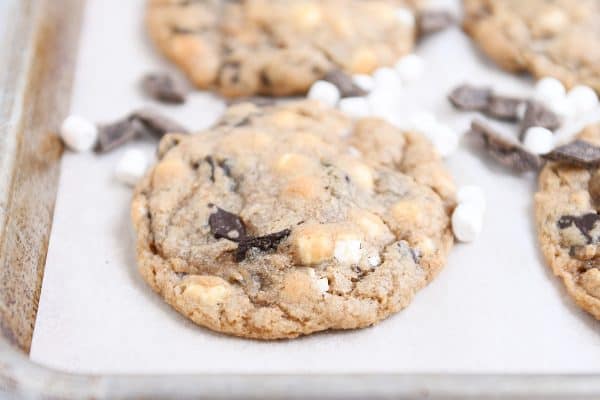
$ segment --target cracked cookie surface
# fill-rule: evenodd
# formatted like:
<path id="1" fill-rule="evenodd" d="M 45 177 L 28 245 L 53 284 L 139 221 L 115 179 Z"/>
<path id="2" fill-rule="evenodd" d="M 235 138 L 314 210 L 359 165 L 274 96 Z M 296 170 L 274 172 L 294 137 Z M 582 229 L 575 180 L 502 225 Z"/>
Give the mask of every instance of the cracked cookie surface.
<path id="1" fill-rule="evenodd" d="M 578 84 L 588 85 L 600 93 L 600 2 L 596 0 L 464 0 L 465 12 L 464 28 L 490 58 L 509 71 L 528 71 L 538 78 L 550 76 L 560 79 L 568 88 Z"/>
<path id="2" fill-rule="evenodd" d="M 261 108 L 246 102 L 229 108 L 215 127 L 194 135 L 166 135 L 159 147 L 159 161 L 137 187 L 132 204 L 132 216 L 137 235 L 137 259 L 141 275 L 172 307 L 201 326 L 234 335 L 262 339 L 290 338 L 328 329 L 349 329 L 369 326 L 407 306 L 416 292 L 437 275 L 453 243 L 449 217 L 454 205 L 454 183 L 430 143 L 418 134 L 402 132 L 382 120 L 371 118 L 354 121 L 314 100 Z"/>
<path id="3" fill-rule="evenodd" d="M 539 178 L 539 190 L 535 197 L 535 210 L 539 241 L 544 256 L 555 275 L 561 278 L 569 294 L 580 307 L 600 320 L 600 216 L 598 212 L 600 205 L 600 169 L 596 167 L 587 168 L 550 161 L 543 169 Z M 600 147 L 600 125 L 591 125 L 580 134 L 579 139 Z"/>
<path id="4" fill-rule="evenodd" d="M 411 51 L 415 35 L 415 26 L 396 17 L 396 9 L 403 4 L 414 8 L 418 0 L 242 0 L 237 1 L 215 0 L 149 0 L 146 18 L 149 32 L 155 43 L 165 55 L 179 65 L 197 87 L 217 90 L 227 97 L 257 95 L 255 94 L 281 96 L 305 93 L 313 82 L 319 79 L 331 70 L 341 69 L 349 73 L 369 73 L 379 66 L 393 64 L 403 55 Z"/>

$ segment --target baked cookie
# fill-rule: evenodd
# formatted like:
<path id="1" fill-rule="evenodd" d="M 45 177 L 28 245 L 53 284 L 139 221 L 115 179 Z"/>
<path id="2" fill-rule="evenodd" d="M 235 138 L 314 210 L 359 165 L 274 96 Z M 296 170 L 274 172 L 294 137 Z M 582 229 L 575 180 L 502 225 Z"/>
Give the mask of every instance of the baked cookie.
<path id="1" fill-rule="evenodd" d="M 579 136 L 580 141 L 556 150 L 548 157 L 557 161 L 550 162 L 543 168 L 539 180 L 539 190 L 535 197 L 535 210 L 539 240 L 543 255 L 555 274 L 561 278 L 569 294 L 580 307 L 600 320 L 600 216 L 598 212 L 600 208 L 600 149 L 596 147 L 588 148 L 586 142 L 600 147 L 600 125 L 593 125 L 585 129 Z"/>
<path id="2" fill-rule="evenodd" d="M 419 135 L 401 132 L 380 119 L 365 119 L 355 122 L 318 102 L 306 101 L 260 108 L 246 102 L 229 109 L 217 126 L 195 135 L 168 135 L 160 142 L 158 163 L 137 187 L 132 206 L 132 216 L 137 235 L 137 258 L 141 275 L 172 307 L 201 326 L 234 335 L 262 339 L 290 338 L 328 329 L 349 329 L 369 326 L 408 305 L 417 290 L 426 285 L 441 269 L 453 242 L 449 217 L 454 205 L 454 185 L 431 144 Z"/>
<path id="3" fill-rule="evenodd" d="M 414 6 L 418 0 L 243 0 L 236 1 L 218 0 L 187 1 L 177 0 L 149 0 L 147 14 L 147 25 L 152 38 L 163 53 L 181 67 L 197 87 L 214 89 L 229 97 L 248 96 L 257 94 L 281 96 L 305 93 L 313 82 L 324 76 L 329 70 L 340 69 L 350 73 L 369 73 L 381 65 L 391 65 L 412 49 L 415 35 L 415 24 L 396 16 L 396 10 L 403 4 Z"/>
<path id="4" fill-rule="evenodd" d="M 577 84 L 588 85 L 600 93 L 600 1 L 593 0 L 464 0 L 465 12 L 464 27 L 485 53 L 501 66 L 510 71 L 529 71 L 536 77 L 552 76 L 560 80 L 569 88 Z"/>

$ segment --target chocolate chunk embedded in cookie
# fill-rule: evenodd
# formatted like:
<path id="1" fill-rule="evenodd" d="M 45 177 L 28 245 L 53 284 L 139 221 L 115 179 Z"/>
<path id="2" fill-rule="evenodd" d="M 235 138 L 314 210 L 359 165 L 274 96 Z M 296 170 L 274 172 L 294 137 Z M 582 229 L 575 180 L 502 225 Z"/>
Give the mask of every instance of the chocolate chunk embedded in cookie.
<path id="1" fill-rule="evenodd" d="M 453 242 L 449 218 L 454 205 L 454 185 L 430 142 L 417 134 L 402 132 L 380 119 L 353 120 L 317 102 L 306 101 L 283 105 L 260 107 L 247 103 L 231 107 L 213 128 L 195 135 L 167 135 L 161 142 L 158 163 L 138 186 L 132 204 L 133 223 L 137 232 L 137 255 L 140 274 L 171 306 L 198 324 L 220 332 L 261 339 L 289 338 L 329 329 L 349 329 L 369 326 L 407 306 L 416 292 L 434 278 L 443 265 Z"/>

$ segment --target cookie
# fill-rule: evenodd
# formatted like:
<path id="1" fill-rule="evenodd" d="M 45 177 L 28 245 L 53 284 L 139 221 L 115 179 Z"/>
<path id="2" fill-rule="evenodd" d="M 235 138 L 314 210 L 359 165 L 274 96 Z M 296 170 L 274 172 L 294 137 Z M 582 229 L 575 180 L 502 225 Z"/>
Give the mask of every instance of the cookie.
<path id="1" fill-rule="evenodd" d="M 132 204 L 132 216 L 137 236 L 137 257 L 140 274 L 172 307 L 198 324 L 220 332 L 257 339 L 291 338 L 323 330 L 367 327 L 407 306 L 416 292 L 434 278 L 444 264 L 453 242 L 449 218 L 454 205 L 454 184 L 431 144 L 420 135 L 402 132 L 382 120 L 371 118 L 354 121 L 319 102 L 304 101 L 261 108 L 249 103 L 232 106 L 213 128 L 195 135 L 166 135 L 159 145 L 159 161 L 137 187 Z"/>
<path id="2" fill-rule="evenodd" d="M 229 97 L 257 95 L 270 95 L 281 96 L 306 93 L 311 84 L 332 70 L 342 70 L 348 73 L 370 73 L 379 66 L 390 65 L 412 50 L 416 29 L 414 21 L 396 16 L 396 10 L 403 5 L 415 5 L 418 0 L 245 0 L 237 1 L 215 0 L 192 1 L 170 0 L 149 0 L 146 18 L 149 32 L 155 43 L 165 55 L 182 68 L 196 86 L 205 89 L 214 89 Z"/>
<path id="3" fill-rule="evenodd" d="M 516 72 L 528 71 L 537 78 L 552 76 L 562 81 L 565 86 L 571 87 L 577 84 L 588 85 L 600 93 L 600 3 L 596 0 L 464 0 L 465 11 L 464 28 L 487 55 L 505 69 Z"/>
<path id="4" fill-rule="evenodd" d="M 580 135 L 579 140 L 555 150 L 544 158 L 552 160 L 543 169 L 539 178 L 539 190 L 535 197 L 535 210 L 539 241 L 544 256 L 555 275 L 561 278 L 569 294 L 580 307 L 600 320 L 600 216 L 597 212 L 600 208 L 600 148 L 600 124 L 587 127 Z"/>

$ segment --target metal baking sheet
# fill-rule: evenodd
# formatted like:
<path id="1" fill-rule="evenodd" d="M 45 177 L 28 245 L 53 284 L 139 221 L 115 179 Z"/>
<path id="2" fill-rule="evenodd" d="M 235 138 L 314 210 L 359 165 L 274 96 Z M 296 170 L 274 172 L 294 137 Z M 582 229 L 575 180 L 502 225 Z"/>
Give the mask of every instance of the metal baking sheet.
<path id="1" fill-rule="evenodd" d="M 112 168 L 124 149 L 104 156 L 66 153 L 62 160 L 60 184 L 39 307 L 31 351 L 31 360 L 66 371 L 81 373 L 242 373 L 246 374 L 281 373 L 600 373 L 600 339 L 597 321 L 576 308 L 542 262 L 536 245 L 532 217 L 532 195 L 535 188 L 535 175 L 515 176 L 483 161 L 464 145 L 447 161 L 459 184 L 483 185 L 489 199 L 483 234 L 476 243 L 456 246 L 445 269 L 431 285 L 418 294 L 409 308 L 372 328 L 358 331 L 319 334 L 293 341 L 261 342 L 226 337 L 193 325 L 163 303 L 137 275 L 128 210 L 131 190 L 116 183 Z M 139 93 L 138 80 L 147 71 L 169 67 L 155 52 L 145 36 L 142 19 L 144 1 L 90 0 L 86 11 L 71 111 L 97 121 L 108 121 L 148 102 Z M 419 110 L 432 110 L 458 132 L 465 130 L 472 115 L 453 111 L 444 97 L 450 88 L 464 81 L 489 84 L 508 94 L 529 94 L 533 83 L 528 79 L 513 77 L 495 68 L 478 54 L 465 37 L 456 27 L 421 42 L 417 52 L 426 59 L 426 78 L 398 93 L 397 107 L 388 116 L 400 122 Z M 194 130 L 207 126 L 223 111 L 223 101 L 209 94 L 197 92 L 184 107 L 156 106 Z M 133 144 L 152 155 L 156 143 L 146 142 Z"/>

